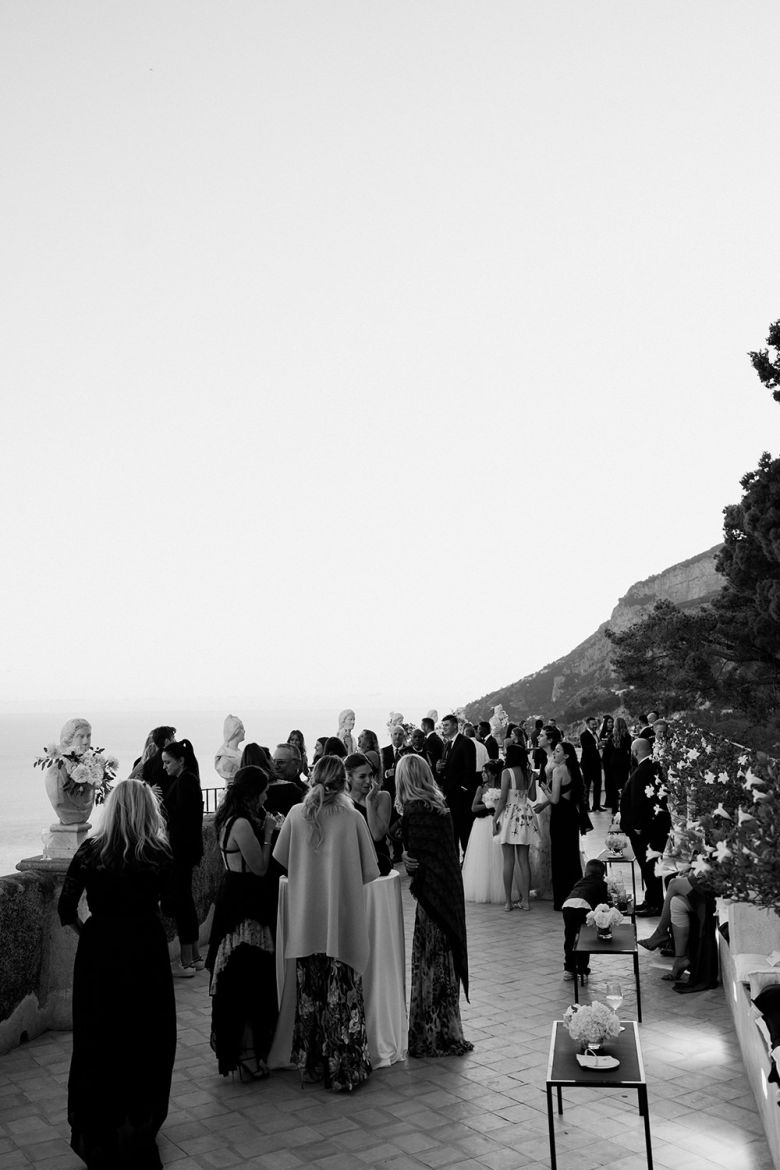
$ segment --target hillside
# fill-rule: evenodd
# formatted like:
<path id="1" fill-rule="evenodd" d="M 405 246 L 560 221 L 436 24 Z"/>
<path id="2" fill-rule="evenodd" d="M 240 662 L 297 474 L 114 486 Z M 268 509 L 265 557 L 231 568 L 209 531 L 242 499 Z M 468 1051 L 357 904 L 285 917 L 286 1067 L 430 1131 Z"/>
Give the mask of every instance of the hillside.
<path id="1" fill-rule="evenodd" d="M 621 703 L 616 677 L 610 663 L 610 645 L 604 633 L 607 627 L 620 631 L 645 616 L 658 600 L 666 599 L 685 609 L 705 604 L 721 589 L 723 579 L 715 570 L 715 557 L 722 546 L 718 545 L 631 586 L 625 595 L 619 599 L 609 618 L 590 636 L 567 654 L 536 672 L 467 704 L 466 713 L 470 719 L 487 718 L 496 704 L 501 702 L 512 720 L 534 715 L 555 718 L 561 726 L 582 719 L 587 715 L 619 710 Z"/>

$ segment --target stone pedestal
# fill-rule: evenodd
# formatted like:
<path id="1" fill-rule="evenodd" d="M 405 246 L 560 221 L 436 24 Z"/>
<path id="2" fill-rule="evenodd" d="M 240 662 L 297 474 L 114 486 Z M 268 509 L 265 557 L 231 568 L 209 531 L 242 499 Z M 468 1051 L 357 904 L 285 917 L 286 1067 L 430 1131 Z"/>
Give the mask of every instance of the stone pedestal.
<path id="1" fill-rule="evenodd" d="M 43 858 L 48 860 L 61 859 L 69 861 L 80 846 L 86 839 L 92 827 L 89 822 L 73 824 L 56 823 L 51 825 L 44 846 Z"/>

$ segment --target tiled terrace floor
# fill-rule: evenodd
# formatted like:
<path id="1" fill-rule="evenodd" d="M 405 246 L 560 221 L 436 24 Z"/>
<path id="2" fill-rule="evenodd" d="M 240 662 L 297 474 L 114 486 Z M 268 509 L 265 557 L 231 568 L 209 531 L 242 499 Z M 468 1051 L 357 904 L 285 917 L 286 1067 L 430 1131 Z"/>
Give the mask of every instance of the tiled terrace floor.
<path id="1" fill-rule="evenodd" d="M 550 903 L 536 902 L 531 913 L 504 913 L 501 906 L 468 906 L 471 1004 L 463 1004 L 465 1031 L 476 1047 L 467 1057 L 404 1062 L 378 1071 L 352 1095 L 336 1095 L 312 1086 L 301 1088 L 294 1072 L 275 1072 L 269 1081 L 246 1085 L 219 1079 L 208 1041 L 210 1010 L 207 973 L 178 986 L 179 1041 L 170 1112 L 159 1142 L 164 1162 L 178 1170 L 242 1166 L 272 1170 L 314 1166 L 327 1170 L 450 1170 L 539 1170 L 550 1166 L 544 1085 L 551 1024 L 568 1004 L 572 986 L 562 982 L 562 926 Z M 639 1025 L 648 1080 L 654 1160 L 662 1170 L 772 1170 L 772 1163 L 747 1083 L 721 989 L 680 997 L 661 979 L 660 960 L 643 951 L 641 958 L 644 1024 Z M 0 1169 L 35 1166 L 47 1170 L 74 1170 L 83 1163 L 69 1150 L 65 1100 L 71 1034 L 50 1032 L 0 1059 Z M 564 1093 L 564 1115 L 556 1120 L 559 1170 L 633 1170 L 645 1167 L 644 1136 L 635 1093 L 581 1089 Z M 621 1015 L 636 1016 L 631 960 L 594 958 L 586 998 L 601 995 L 605 978 L 621 977 L 626 993 Z M 404 878 L 407 944 L 410 949 L 414 909 Z M 589 839 L 591 853 L 598 850 L 602 833 Z"/>

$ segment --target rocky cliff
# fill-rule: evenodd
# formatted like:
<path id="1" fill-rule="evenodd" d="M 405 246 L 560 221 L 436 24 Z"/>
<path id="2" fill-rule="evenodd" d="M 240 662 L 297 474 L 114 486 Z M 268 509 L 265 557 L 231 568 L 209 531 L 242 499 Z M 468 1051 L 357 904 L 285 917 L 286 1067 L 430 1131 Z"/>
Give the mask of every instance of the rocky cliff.
<path id="1" fill-rule="evenodd" d="M 721 588 L 724 579 L 715 570 L 715 558 L 721 546 L 717 546 L 633 585 L 618 602 L 609 618 L 589 637 L 566 655 L 534 673 L 467 704 L 466 713 L 470 719 L 487 718 L 496 704 L 502 703 L 512 720 L 534 715 L 555 718 L 561 726 L 582 719 L 587 715 L 619 710 L 621 704 L 618 681 L 610 663 L 611 646 L 604 633 L 607 627 L 620 631 L 645 616 L 658 600 L 666 599 L 683 608 L 697 607 L 709 601 Z"/>

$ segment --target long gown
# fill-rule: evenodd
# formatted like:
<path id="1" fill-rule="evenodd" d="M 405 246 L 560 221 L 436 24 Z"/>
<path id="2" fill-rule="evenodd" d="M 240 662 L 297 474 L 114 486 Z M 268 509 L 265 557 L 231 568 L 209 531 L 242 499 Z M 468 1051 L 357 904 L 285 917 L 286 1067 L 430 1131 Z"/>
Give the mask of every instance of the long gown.
<path id="1" fill-rule="evenodd" d="M 421 863 L 410 884 L 410 891 L 417 902 L 412 950 L 412 972 L 409 1017 L 408 1052 L 410 1057 L 461 1055 L 472 1050 L 473 1045 L 464 1038 L 459 1006 L 460 986 L 468 995 L 468 964 L 465 913 L 461 876 L 450 811 L 440 815 L 423 801 L 412 801 L 405 806 L 402 818 L 402 831 L 406 850 Z"/>
<path id="2" fill-rule="evenodd" d="M 226 854 L 241 852 L 236 848 L 226 850 L 221 848 L 225 870 L 217 896 L 206 965 L 211 973 L 212 1018 L 211 1045 L 217 1056 L 219 1073 L 223 1076 L 237 1069 L 241 1061 L 246 1061 L 252 1069 L 256 1061 L 265 1061 L 271 1046 L 278 1016 L 275 964 L 275 936 L 278 889 L 278 876 L 270 871 L 263 877 L 248 872 L 242 856 L 241 872 L 228 869 Z M 232 827 L 232 820 L 225 825 L 221 839 L 227 843 Z"/>
<path id="3" fill-rule="evenodd" d="M 572 780 L 560 788 L 561 799 L 557 803 L 550 806 L 550 832 L 552 863 L 552 878 L 554 910 L 561 910 L 575 883 L 582 878 L 582 869 L 580 853 L 579 807 L 572 799 L 563 799 L 572 787 Z"/>
<path id="4" fill-rule="evenodd" d="M 76 922 L 79 899 L 85 889 L 91 914 L 80 933 L 73 978 L 73 1047 L 68 1086 L 68 1114 L 74 1151 L 94 1170 L 156 1170 L 161 1164 L 155 1138 L 167 1115 L 176 1044 L 176 1007 L 166 938 L 158 908 L 166 867 L 129 861 L 114 869 L 101 866 L 94 840 L 88 838 L 73 856 L 57 908 L 63 925 Z"/>
<path id="5" fill-rule="evenodd" d="M 488 810 L 482 814 L 478 813 L 472 827 L 466 852 L 462 866 L 464 901 L 476 903 L 503 903 L 505 899 L 503 880 L 503 857 L 502 850 L 494 837 L 492 816 Z"/>

